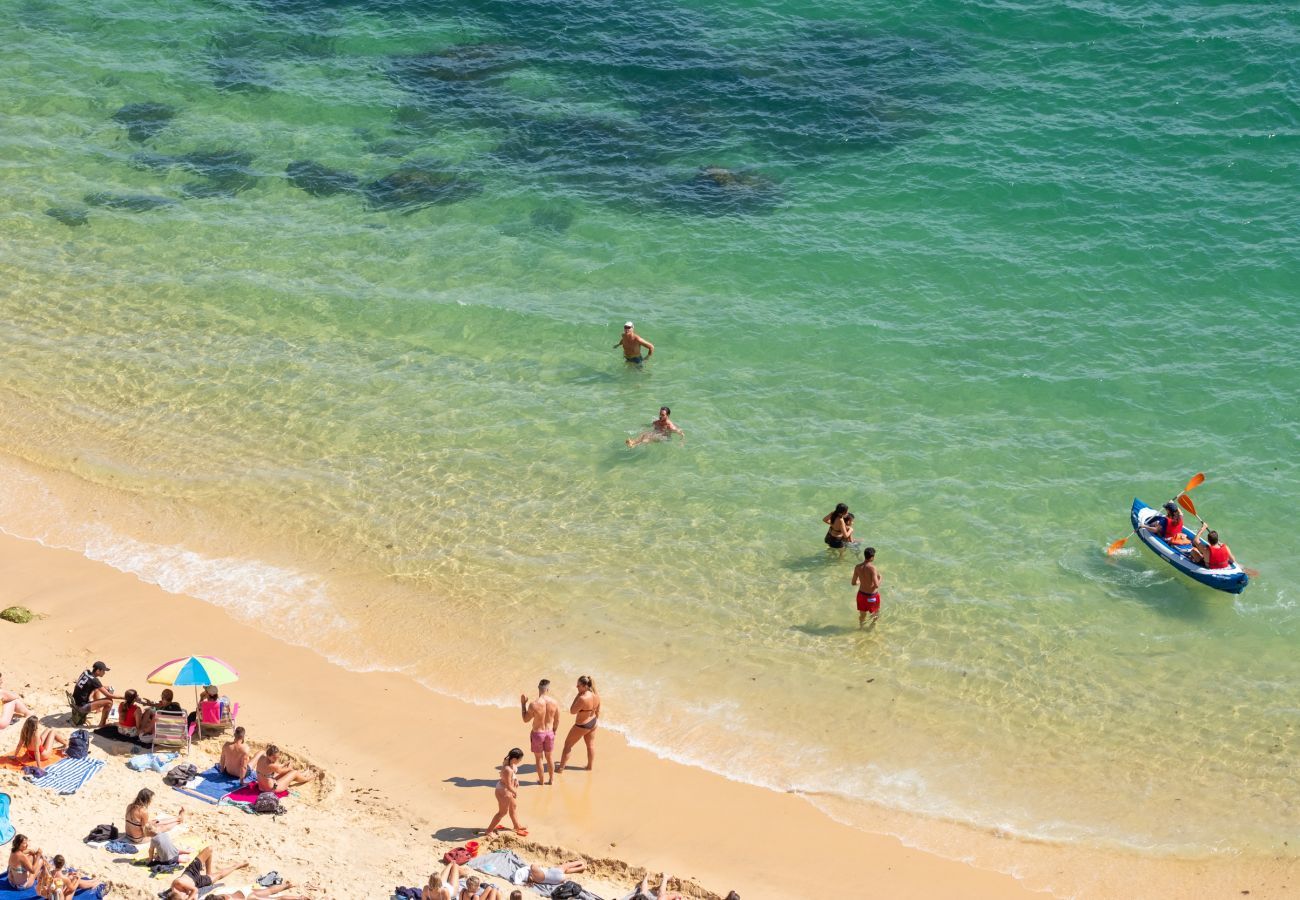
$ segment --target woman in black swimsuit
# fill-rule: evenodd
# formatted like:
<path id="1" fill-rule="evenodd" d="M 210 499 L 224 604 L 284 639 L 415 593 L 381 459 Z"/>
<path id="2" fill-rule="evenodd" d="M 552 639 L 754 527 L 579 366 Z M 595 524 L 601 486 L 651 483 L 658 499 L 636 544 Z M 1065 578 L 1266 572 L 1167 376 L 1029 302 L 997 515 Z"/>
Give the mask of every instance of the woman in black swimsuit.
<path id="1" fill-rule="evenodd" d="M 843 549 L 845 545 L 846 534 L 843 521 L 844 517 L 848 512 L 847 504 L 839 503 L 832 512 L 823 518 L 823 522 L 829 526 L 824 541 L 832 549 Z"/>

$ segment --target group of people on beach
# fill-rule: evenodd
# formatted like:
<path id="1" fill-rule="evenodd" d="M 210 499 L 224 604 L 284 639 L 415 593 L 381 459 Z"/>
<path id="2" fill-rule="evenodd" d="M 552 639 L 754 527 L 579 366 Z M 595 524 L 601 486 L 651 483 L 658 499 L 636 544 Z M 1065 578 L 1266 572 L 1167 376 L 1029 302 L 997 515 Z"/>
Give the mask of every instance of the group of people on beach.
<path id="1" fill-rule="evenodd" d="M 566 736 L 558 765 L 552 759 L 561 714 L 561 706 L 550 693 L 550 679 L 539 680 L 537 697 L 530 700 L 526 693 L 520 696 L 521 719 L 530 726 L 529 745 L 534 756 L 538 785 L 552 785 L 556 772 L 563 772 L 576 745 L 583 741 L 586 749 L 586 770 L 591 771 L 594 766 L 594 744 L 601 706 L 601 700 L 591 676 L 581 675 L 576 682 L 576 695 L 568 710 L 575 718 Z M 508 752 L 502 762 L 495 790 L 498 808 L 484 834 L 490 835 L 497 832 L 502 822 L 508 815 L 515 833 L 526 836 L 529 830 L 519 823 L 517 805 L 519 784 L 518 769 L 524 758 L 524 751 L 516 746 Z"/>

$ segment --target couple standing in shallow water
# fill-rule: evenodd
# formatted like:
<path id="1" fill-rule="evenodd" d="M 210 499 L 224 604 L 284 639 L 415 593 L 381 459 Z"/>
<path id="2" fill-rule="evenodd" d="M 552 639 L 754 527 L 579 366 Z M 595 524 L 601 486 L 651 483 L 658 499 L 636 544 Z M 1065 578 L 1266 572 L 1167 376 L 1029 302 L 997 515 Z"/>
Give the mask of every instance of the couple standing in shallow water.
<path id="1" fill-rule="evenodd" d="M 553 764 L 552 755 L 560 717 L 560 704 L 549 694 L 550 680 L 542 679 L 538 685 L 538 697 L 531 701 L 523 694 L 520 699 L 522 720 L 530 724 L 530 748 L 535 756 L 538 784 L 554 784 L 554 773 L 564 771 L 571 752 L 580 740 L 586 743 L 588 772 L 594 768 L 594 740 L 600 713 L 601 701 L 590 676 L 583 675 L 576 681 L 577 695 L 571 705 L 570 712 L 575 715 L 575 721 L 566 737 L 559 763 Z M 495 791 L 499 807 L 485 833 L 495 833 L 504 817 L 508 816 L 516 833 L 527 836 L 528 830 L 517 821 L 518 768 L 524 757 L 522 749 L 512 748 L 503 761 Z"/>
<path id="2" fill-rule="evenodd" d="M 874 547 L 866 547 L 863 561 L 855 566 L 851 580 L 851 585 L 857 586 L 856 606 L 859 614 L 859 629 L 863 628 L 869 615 L 871 621 L 867 630 L 874 629 L 879 618 L 880 600 L 879 590 L 882 577 L 874 562 L 876 551 Z M 839 503 L 832 512 L 822 519 L 829 526 L 824 541 L 830 549 L 838 551 L 841 558 L 846 547 L 853 543 L 853 514 L 849 512 L 847 504 Z"/>

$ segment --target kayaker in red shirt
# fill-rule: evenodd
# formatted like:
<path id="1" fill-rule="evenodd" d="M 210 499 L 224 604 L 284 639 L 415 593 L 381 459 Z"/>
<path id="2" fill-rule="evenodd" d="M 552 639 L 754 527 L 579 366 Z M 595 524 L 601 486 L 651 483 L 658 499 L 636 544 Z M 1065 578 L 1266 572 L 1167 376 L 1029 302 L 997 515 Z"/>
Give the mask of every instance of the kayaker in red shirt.
<path id="1" fill-rule="evenodd" d="M 1226 568 L 1236 563 L 1235 559 L 1227 545 L 1220 543 L 1217 531 L 1209 530 L 1206 541 L 1201 541 L 1201 536 L 1209 526 L 1203 524 L 1198 532 L 1190 553 L 1191 561 L 1210 569 Z"/>
<path id="2" fill-rule="evenodd" d="M 1184 545 L 1190 543 L 1183 532 L 1184 522 L 1180 509 L 1175 502 L 1169 501 L 1164 504 L 1165 515 L 1152 517 L 1142 528 L 1157 535 L 1172 545 Z"/>

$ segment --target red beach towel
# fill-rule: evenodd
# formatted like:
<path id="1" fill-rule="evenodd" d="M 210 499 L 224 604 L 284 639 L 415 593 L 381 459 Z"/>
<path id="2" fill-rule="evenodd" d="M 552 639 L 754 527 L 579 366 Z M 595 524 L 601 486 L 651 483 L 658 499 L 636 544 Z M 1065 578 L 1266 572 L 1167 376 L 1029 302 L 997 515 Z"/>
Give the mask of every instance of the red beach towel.
<path id="1" fill-rule="evenodd" d="M 250 804 L 255 803 L 261 793 L 254 782 L 245 785 L 233 792 L 227 794 L 222 798 L 237 803 L 245 803 Z M 278 798 L 288 797 L 289 791 L 280 791 L 275 793 Z"/>

